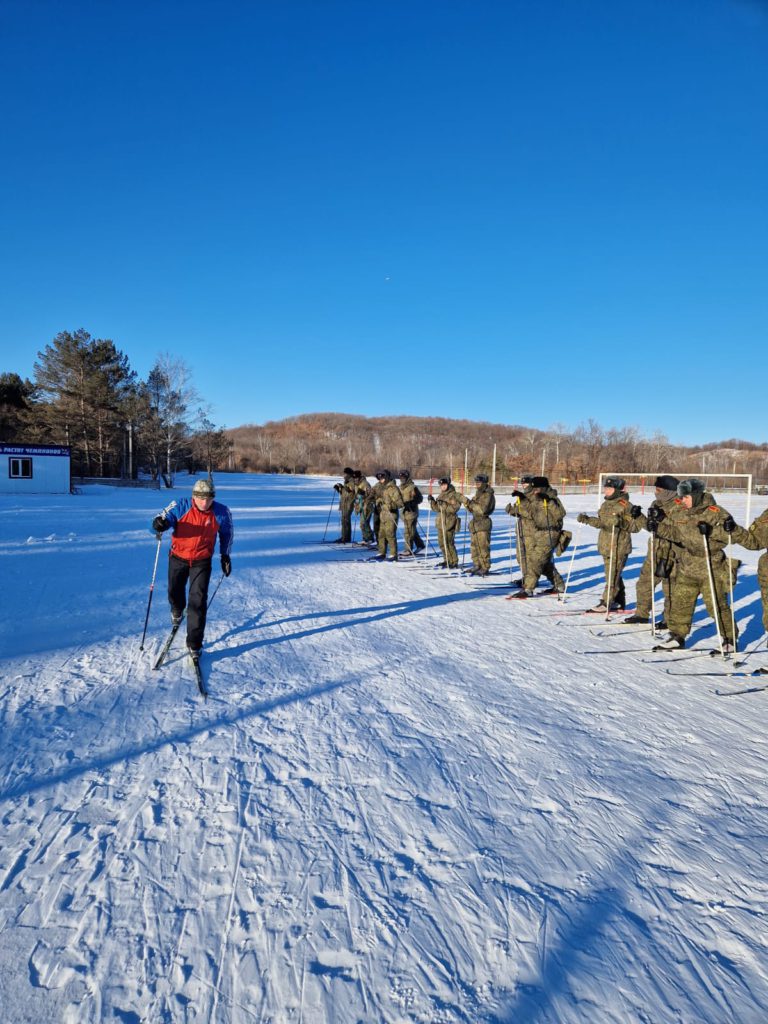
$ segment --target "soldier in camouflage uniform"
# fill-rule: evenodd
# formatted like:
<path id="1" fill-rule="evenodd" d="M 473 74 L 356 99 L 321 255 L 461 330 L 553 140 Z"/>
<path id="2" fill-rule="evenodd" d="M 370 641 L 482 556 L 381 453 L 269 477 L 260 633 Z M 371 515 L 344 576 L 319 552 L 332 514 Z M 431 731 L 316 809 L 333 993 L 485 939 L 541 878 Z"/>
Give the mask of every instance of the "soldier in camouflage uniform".
<path id="1" fill-rule="evenodd" d="M 491 566 L 490 542 L 492 526 L 491 516 L 495 509 L 495 494 L 489 483 L 488 475 L 479 474 L 474 477 L 476 492 L 472 499 L 461 495 L 460 500 L 472 515 L 472 519 L 469 525 L 470 537 L 470 547 L 473 566 L 468 575 L 488 576 Z"/>
<path id="2" fill-rule="evenodd" d="M 518 516 L 518 532 L 525 531 L 526 539 L 526 557 L 522 589 L 513 595 L 510 599 L 524 599 L 532 596 L 542 574 L 553 584 L 546 594 L 559 594 L 565 590 L 564 581 L 554 565 L 553 556 L 556 548 L 561 554 L 570 540 L 570 534 L 563 532 L 563 523 L 566 513 L 555 489 L 551 488 L 547 477 L 533 477 L 528 493 L 520 497 L 512 513 Z"/>
<path id="3" fill-rule="evenodd" d="M 400 472 L 399 477 L 400 482 L 399 486 L 403 501 L 404 546 L 405 548 L 404 555 L 410 556 L 423 549 L 425 545 L 419 534 L 417 525 L 419 513 L 418 506 L 423 502 L 423 496 L 420 490 L 411 477 L 410 470 L 405 469 Z"/>
<path id="4" fill-rule="evenodd" d="M 683 648 L 691 626 L 697 599 L 701 594 L 708 612 L 715 622 L 725 653 L 733 652 L 736 637 L 728 600 L 731 566 L 724 551 L 730 536 L 728 529 L 733 519 L 726 510 L 717 505 L 701 480 L 694 478 L 681 481 L 677 488 L 680 510 L 669 517 L 661 510 L 657 510 L 654 519 L 658 537 L 672 542 L 676 550 L 677 564 L 672 601 L 666 619 L 671 636 L 659 647 L 670 650 Z M 715 601 L 713 605 L 712 583 Z"/>
<path id="5" fill-rule="evenodd" d="M 341 536 L 334 541 L 334 543 L 352 543 L 352 515 L 355 498 L 355 483 L 352 469 L 348 467 L 343 469 L 343 482 L 335 484 L 334 488 L 339 495 L 339 506 L 341 526 Z"/>
<path id="6" fill-rule="evenodd" d="M 625 608 L 626 600 L 622 571 L 632 548 L 631 534 L 639 531 L 638 518 L 642 513 L 641 507 L 631 505 L 628 494 L 624 491 L 625 481 L 617 477 L 607 477 L 603 488 L 604 500 L 596 516 L 579 513 L 577 521 L 599 529 L 598 552 L 603 556 L 606 579 L 601 601 L 592 611 L 599 613 Z"/>
<path id="7" fill-rule="evenodd" d="M 768 549 L 768 508 L 753 521 L 748 530 L 731 521 L 725 520 L 722 525 L 734 542 L 750 550 Z M 764 629 L 768 634 L 768 551 L 764 551 L 758 562 L 758 570 L 757 575 L 761 593 L 763 614 L 762 618 Z"/>
<path id="8" fill-rule="evenodd" d="M 356 470 L 353 475 L 355 484 L 355 504 L 360 520 L 362 542 L 369 545 L 375 541 L 374 533 L 371 527 L 371 520 L 372 508 L 368 500 L 372 489 L 367 479 L 360 470 Z"/>
<path id="9" fill-rule="evenodd" d="M 382 561 L 386 559 L 389 548 L 391 561 L 398 560 L 397 545 L 397 529 L 399 517 L 399 510 L 404 507 L 403 499 L 397 486 L 393 481 L 389 470 L 380 470 L 377 474 L 377 484 L 372 488 L 371 495 L 375 508 L 379 515 L 379 529 L 377 538 L 378 548 L 378 555 L 375 560 Z"/>
<path id="10" fill-rule="evenodd" d="M 515 587 L 523 587 L 526 568 L 526 543 L 533 542 L 533 527 L 530 520 L 519 516 L 520 503 L 530 495 L 534 478 L 533 474 L 525 474 L 520 477 L 520 489 L 513 490 L 512 496 L 516 501 L 506 504 L 505 509 L 506 513 L 517 517 L 516 526 L 516 557 L 522 574 L 520 578 L 514 580 L 511 585 Z"/>
<path id="11" fill-rule="evenodd" d="M 449 478 L 444 477 L 439 480 L 440 492 L 436 498 L 429 496 L 430 507 L 436 514 L 438 541 L 444 557 L 440 567 L 457 568 L 459 564 L 458 556 L 455 547 L 454 538 L 458 523 L 458 512 L 461 506 L 461 497 L 456 491 Z"/>
<path id="12" fill-rule="evenodd" d="M 671 601 L 671 589 L 675 566 L 675 547 L 670 541 L 654 536 L 648 543 L 648 552 L 641 568 L 636 587 L 636 607 L 634 613 L 623 620 L 628 624 L 649 624 L 653 602 L 652 595 L 655 588 L 661 583 L 664 600 L 665 616 L 669 609 Z M 655 518 L 655 510 L 661 508 L 668 517 L 677 510 L 677 487 L 680 481 L 674 476 L 665 475 L 657 477 L 654 483 L 655 497 L 648 511 L 647 517 L 642 514 L 636 519 L 642 529 L 648 529 L 648 521 Z M 655 623 L 658 628 L 666 628 L 666 617 Z"/>

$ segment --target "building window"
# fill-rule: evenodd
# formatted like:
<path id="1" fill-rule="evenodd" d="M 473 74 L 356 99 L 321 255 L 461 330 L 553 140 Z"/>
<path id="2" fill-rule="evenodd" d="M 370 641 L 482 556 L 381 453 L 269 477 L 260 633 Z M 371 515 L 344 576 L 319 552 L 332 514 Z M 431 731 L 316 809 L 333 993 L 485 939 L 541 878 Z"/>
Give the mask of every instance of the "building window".
<path id="1" fill-rule="evenodd" d="M 9 459 L 9 477 L 12 479 L 32 479 L 32 458 L 19 458 L 13 457 Z"/>

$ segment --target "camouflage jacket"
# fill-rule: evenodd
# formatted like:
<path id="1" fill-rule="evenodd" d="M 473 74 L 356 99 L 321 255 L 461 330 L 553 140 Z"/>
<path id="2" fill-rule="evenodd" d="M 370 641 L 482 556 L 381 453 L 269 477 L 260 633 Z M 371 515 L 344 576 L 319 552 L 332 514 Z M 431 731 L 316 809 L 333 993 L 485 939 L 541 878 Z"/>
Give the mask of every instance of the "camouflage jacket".
<path id="1" fill-rule="evenodd" d="M 356 494 L 356 481 L 352 478 L 345 478 L 340 487 L 339 494 L 341 507 L 350 511 L 353 508 Z"/>
<path id="2" fill-rule="evenodd" d="M 733 541 L 749 550 L 760 550 L 764 548 L 768 549 L 768 508 L 752 522 L 748 530 L 738 525 L 732 535 Z"/>
<path id="3" fill-rule="evenodd" d="M 404 518 L 414 518 L 418 516 L 418 507 L 423 498 L 420 490 L 411 477 L 399 486 L 399 489 L 403 499 L 404 507 Z"/>
<path id="4" fill-rule="evenodd" d="M 668 577 L 672 575 L 676 558 L 676 546 L 669 540 L 657 535 L 653 542 L 654 558 L 655 565 L 654 570 L 655 575 Z M 673 492 L 667 499 L 655 499 L 648 508 L 658 508 L 662 510 L 667 518 L 674 518 L 679 512 L 681 508 L 686 511 Z M 648 518 L 646 514 L 641 514 L 637 521 L 643 529 L 647 529 Z M 651 540 L 649 537 L 648 546 L 648 554 L 651 550 Z M 656 571 L 660 568 L 664 571 Z"/>
<path id="5" fill-rule="evenodd" d="M 371 493 L 374 503 L 379 512 L 380 518 L 383 522 L 392 521 L 397 522 L 399 517 L 399 510 L 405 506 L 399 489 L 393 480 L 378 482 L 373 487 Z"/>
<path id="6" fill-rule="evenodd" d="M 433 509 L 444 524 L 446 531 L 455 529 L 457 524 L 457 513 L 461 506 L 461 497 L 455 489 L 454 485 L 450 484 L 444 493 L 442 490 L 436 497 L 429 497 L 430 507 Z"/>
<path id="7" fill-rule="evenodd" d="M 702 576 L 707 574 L 707 549 L 711 560 L 712 568 L 722 570 L 726 561 L 724 550 L 730 539 L 722 525 L 729 513 L 715 503 L 712 495 L 706 491 L 701 502 L 689 510 L 676 502 L 677 510 L 659 524 L 657 533 L 660 538 L 670 540 L 675 547 L 680 573 L 692 576 Z M 706 543 L 698 526 L 699 522 L 705 522 L 712 528 Z"/>
<path id="8" fill-rule="evenodd" d="M 631 504 L 627 492 L 621 492 L 608 499 L 604 500 L 596 516 L 586 516 L 581 520 L 600 531 L 597 545 L 599 553 L 605 557 L 609 557 L 611 553 L 611 538 L 613 534 L 615 544 L 615 554 L 621 556 L 629 553 L 632 549 L 631 533 L 639 532 L 642 528 L 638 520 L 632 519 L 630 512 Z"/>
<path id="9" fill-rule="evenodd" d="M 473 532 L 482 531 L 490 531 L 492 525 L 491 516 L 495 508 L 495 495 L 491 485 L 480 483 L 473 498 L 464 498 L 463 502 L 473 517 L 472 528 Z"/>

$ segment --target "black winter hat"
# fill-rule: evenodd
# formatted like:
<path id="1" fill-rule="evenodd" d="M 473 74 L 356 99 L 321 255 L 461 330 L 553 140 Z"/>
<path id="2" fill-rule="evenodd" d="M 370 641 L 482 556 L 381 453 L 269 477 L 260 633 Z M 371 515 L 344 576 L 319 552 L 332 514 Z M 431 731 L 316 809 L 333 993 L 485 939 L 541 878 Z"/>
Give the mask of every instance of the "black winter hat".
<path id="1" fill-rule="evenodd" d="M 484 474 L 477 474 L 474 478 L 475 483 L 488 484 L 489 480 L 488 476 Z"/>
<path id="2" fill-rule="evenodd" d="M 669 475 L 663 475 L 657 477 L 654 482 L 654 487 L 660 489 L 673 492 L 676 491 L 680 481 L 676 477 Z"/>
<path id="3" fill-rule="evenodd" d="M 621 477 L 611 476 L 605 478 L 603 486 L 611 488 L 615 490 L 622 490 L 625 485 L 625 481 Z"/>
<path id="4" fill-rule="evenodd" d="M 410 478 L 411 474 L 409 469 L 402 469 L 399 474 L 399 479 L 406 480 Z"/>
<path id="5" fill-rule="evenodd" d="M 377 480 L 387 480 L 391 479 L 391 472 L 387 469 L 382 469 L 377 472 L 376 476 Z"/>
<path id="6" fill-rule="evenodd" d="M 532 486 L 535 488 L 549 488 L 549 482 L 547 477 L 541 476 L 537 476 L 532 478 Z"/>
<path id="7" fill-rule="evenodd" d="M 354 475 L 354 471 L 353 469 L 349 467 L 345 467 L 343 470 L 343 474 L 344 476 L 348 476 L 350 477 Z"/>
<path id="8" fill-rule="evenodd" d="M 450 485 L 451 481 L 449 477 L 443 477 L 438 480 L 439 485 Z"/>
<path id="9" fill-rule="evenodd" d="M 535 479 L 534 475 L 530 474 L 525 474 L 520 477 L 520 483 L 525 484 L 532 484 L 533 480 Z"/>

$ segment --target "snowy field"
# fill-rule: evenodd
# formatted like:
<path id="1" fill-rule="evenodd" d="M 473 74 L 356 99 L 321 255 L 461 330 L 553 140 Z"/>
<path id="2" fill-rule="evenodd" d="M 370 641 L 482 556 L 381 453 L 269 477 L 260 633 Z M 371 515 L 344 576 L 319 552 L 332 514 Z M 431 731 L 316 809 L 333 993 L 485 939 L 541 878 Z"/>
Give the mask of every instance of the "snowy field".
<path id="1" fill-rule="evenodd" d="M 179 642 L 161 672 L 150 667 L 170 624 L 164 590 L 165 538 L 146 651 L 138 652 L 156 543 L 146 525 L 170 494 L 93 486 L 76 496 L 0 498 L 0 561 L 3 581 L 0 784 L 0 1016 L 5 1024 L 188 1024 L 412 1024 L 667 1024 L 763 1024 L 768 1018 L 768 781 L 766 735 L 768 692 L 719 695 L 760 681 L 704 675 L 723 667 L 707 658 L 649 654 L 651 635 L 561 613 L 595 605 L 602 583 L 593 530 L 583 527 L 565 609 L 551 598 L 507 603 L 500 576 L 477 582 L 404 564 L 368 563 L 362 549 L 320 544 L 329 507 L 330 480 L 233 475 L 220 479 L 218 498 L 232 507 L 235 524 L 232 577 L 223 583 L 211 608 L 203 662 L 212 696 L 203 703 Z M 736 591 L 743 644 L 757 644 L 762 632 L 755 554 L 736 551 L 745 560 Z M 494 567 L 509 573 L 510 518 L 495 515 Z M 713 647 L 714 629 L 700 605 L 691 642 L 698 648 Z M 576 533 L 575 512 L 597 509 L 597 497 L 567 496 L 568 527 Z M 648 536 L 640 533 L 627 570 L 631 599 Z M 744 496 L 722 502 L 744 522 Z M 190 481 L 180 476 L 176 495 L 188 494 Z"/>

